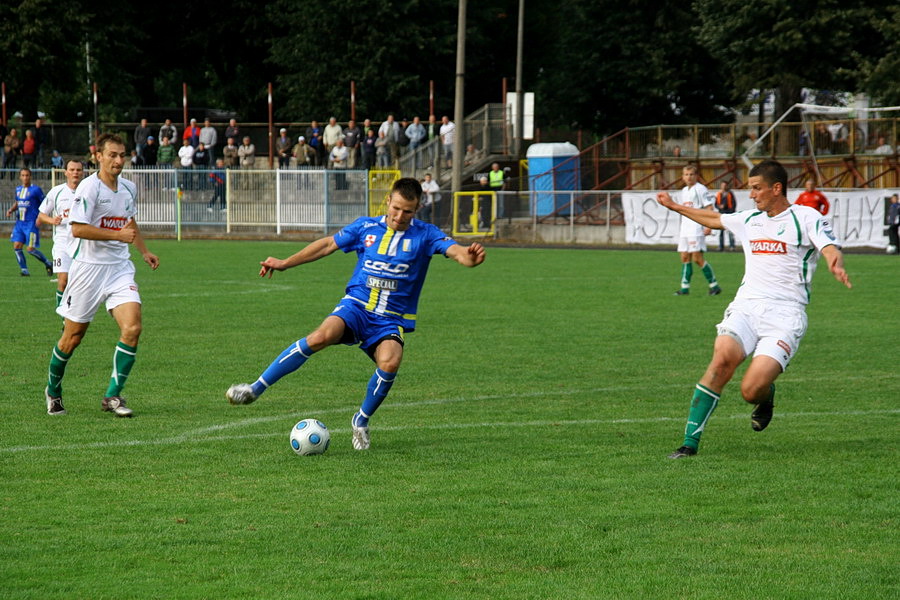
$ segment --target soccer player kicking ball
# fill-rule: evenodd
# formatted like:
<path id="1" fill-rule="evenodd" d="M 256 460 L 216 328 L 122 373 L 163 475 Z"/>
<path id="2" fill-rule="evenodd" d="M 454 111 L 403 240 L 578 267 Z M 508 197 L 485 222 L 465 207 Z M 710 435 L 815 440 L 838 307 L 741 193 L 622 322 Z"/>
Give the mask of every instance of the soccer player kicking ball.
<path id="1" fill-rule="evenodd" d="M 121 417 L 130 417 L 134 414 L 120 394 L 135 361 L 138 342 L 142 329 L 141 300 L 134 277 L 135 268 L 130 258 L 129 244 L 135 245 L 145 261 L 155 271 L 160 260 L 147 249 L 136 222 L 136 187 L 132 182 L 119 177 L 126 160 L 125 145 L 119 136 L 104 133 L 98 138 L 96 155 L 100 171 L 88 177 L 78 185 L 69 215 L 71 237 L 70 250 L 72 261 L 67 285 L 58 312 L 64 319 L 63 333 L 51 355 L 47 385 L 45 392 L 48 415 L 66 414 L 62 401 L 62 380 L 69 359 L 82 340 L 100 304 L 105 302 L 105 306 L 120 328 L 120 337 L 114 352 L 112 375 L 100 408 Z"/>
<path id="2" fill-rule="evenodd" d="M 346 253 L 357 252 L 358 260 L 344 296 L 332 312 L 315 331 L 288 346 L 252 384 L 234 384 L 227 390 L 226 397 L 233 404 L 250 404 L 278 380 L 301 367 L 314 353 L 334 344 L 358 345 L 376 364 L 359 411 L 351 419 L 353 449 L 365 450 L 370 446 L 369 421 L 392 387 L 403 356 L 404 333 L 414 331 L 417 303 L 431 258 L 435 254 L 442 254 L 467 267 L 476 267 L 485 260 L 485 250 L 479 242 L 464 247 L 447 237 L 437 226 L 414 219 L 422 194 L 421 184 L 413 178 L 404 178 L 396 181 L 392 187 L 386 215 L 379 217 L 361 217 L 334 235 L 317 240 L 287 259 L 268 258 L 261 262 L 260 276 L 265 276 L 326 257 L 339 249 Z"/>
<path id="3" fill-rule="evenodd" d="M 790 204 L 786 197 L 788 176 L 782 165 L 773 160 L 766 160 L 753 167 L 749 173 L 750 198 L 756 203 L 756 209 L 729 214 L 721 214 L 676 204 L 665 191 L 657 195 L 658 202 L 663 206 L 712 229 L 727 229 L 741 241 L 745 257 L 745 275 L 736 295 L 717 328 L 712 360 L 695 388 L 682 445 L 668 457 L 676 460 L 697 454 L 701 435 L 723 389 L 745 358 L 752 353 L 753 358 L 741 382 L 742 397 L 754 406 L 751 416 L 751 427 L 755 432 L 764 430 L 772 419 L 775 391 L 774 382 L 795 354 L 807 328 L 806 306 L 810 297 L 810 285 L 820 254 L 824 256 L 832 275 L 847 287 L 852 287 L 843 265 L 843 257 L 829 223 L 814 209 Z"/>

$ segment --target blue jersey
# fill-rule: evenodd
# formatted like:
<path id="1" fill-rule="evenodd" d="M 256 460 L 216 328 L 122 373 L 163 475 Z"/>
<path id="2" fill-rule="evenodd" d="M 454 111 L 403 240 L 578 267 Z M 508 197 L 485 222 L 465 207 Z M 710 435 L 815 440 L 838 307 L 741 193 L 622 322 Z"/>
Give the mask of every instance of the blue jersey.
<path id="1" fill-rule="evenodd" d="M 431 258 L 435 254 L 446 254 L 447 249 L 457 243 L 434 225 L 413 219 L 406 231 L 396 231 L 387 227 L 385 217 L 376 217 L 361 217 L 334 235 L 335 243 L 346 253 L 357 251 L 358 259 L 354 272 L 346 288 L 346 297 L 361 303 L 367 311 L 399 318 L 404 330 L 411 331 L 415 328 L 417 304 Z"/>
<path id="2" fill-rule="evenodd" d="M 16 187 L 17 217 L 17 221 L 24 222 L 34 226 L 38 215 L 40 206 L 44 198 L 44 194 L 41 188 L 36 185 L 30 185 L 27 187 L 20 185 Z"/>

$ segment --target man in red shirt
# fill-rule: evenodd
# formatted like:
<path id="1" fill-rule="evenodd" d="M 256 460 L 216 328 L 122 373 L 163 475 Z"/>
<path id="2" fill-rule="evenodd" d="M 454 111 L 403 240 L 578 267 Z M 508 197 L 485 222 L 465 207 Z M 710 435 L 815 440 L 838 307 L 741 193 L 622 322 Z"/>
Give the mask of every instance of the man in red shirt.
<path id="1" fill-rule="evenodd" d="M 830 209 L 829 203 L 826 197 L 820 192 L 815 189 L 815 185 L 812 179 L 808 179 L 805 184 L 805 191 L 796 199 L 795 204 L 810 207 L 817 210 L 822 214 L 826 216 Z"/>

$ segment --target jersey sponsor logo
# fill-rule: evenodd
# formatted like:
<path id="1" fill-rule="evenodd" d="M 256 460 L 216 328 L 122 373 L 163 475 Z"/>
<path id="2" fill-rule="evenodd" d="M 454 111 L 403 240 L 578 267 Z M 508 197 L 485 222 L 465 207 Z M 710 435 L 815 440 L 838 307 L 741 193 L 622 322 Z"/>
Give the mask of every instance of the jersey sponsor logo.
<path id="1" fill-rule="evenodd" d="M 372 276 L 367 276 L 366 286 L 372 289 L 378 289 L 394 291 L 398 290 L 398 281 L 391 279 L 385 279 Z"/>
<path id="2" fill-rule="evenodd" d="M 404 239 L 402 242 L 402 250 L 405 252 L 409 252 L 411 248 L 411 240 L 409 239 Z"/>
<path id="3" fill-rule="evenodd" d="M 779 240 L 751 240 L 750 244 L 751 254 L 787 254 L 787 243 Z"/>
<path id="4" fill-rule="evenodd" d="M 380 223 L 374 222 L 368 222 L 363 224 L 363 229 L 376 226 Z"/>
<path id="5" fill-rule="evenodd" d="M 369 234 L 365 236 L 364 243 L 365 246 L 368 247 L 372 246 L 375 242 L 377 237 L 373 234 Z"/>
<path id="6" fill-rule="evenodd" d="M 104 229 L 115 230 L 120 230 L 128 223 L 128 219 L 124 217 L 102 217 L 100 224 L 100 228 Z"/>
<path id="7" fill-rule="evenodd" d="M 375 261 L 368 259 L 364 261 L 364 269 L 377 272 L 383 272 L 397 275 L 405 273 L 409 270 L 410 265 L 405 263 L 399 263 L 395 264 L 383 261 Z"/>

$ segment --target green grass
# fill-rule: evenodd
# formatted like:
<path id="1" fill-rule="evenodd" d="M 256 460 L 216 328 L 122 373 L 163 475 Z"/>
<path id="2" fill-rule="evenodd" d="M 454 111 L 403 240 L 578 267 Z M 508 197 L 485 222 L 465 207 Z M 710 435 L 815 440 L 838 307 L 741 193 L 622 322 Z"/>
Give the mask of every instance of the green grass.
<path id="1" fill-rule="evenodd" d="M 253 380 L 279 351 L 318 325 L 340 298 L 355 257 L 340 254 L 261 281 L 256 274 L 259 259 L 294 253 L 297 243 L 149 241 L 162 263 L 157 273 L 138 265 L 146 328 L 126 391 L 137 418 L 121 421 L 99 410 L 118 329 L 101 311 L 70 363 L 64 384 L 67 417 L 46 416 L 42 395 L 49 353 L 59 334 L 51 284 L 41 277 L 19 278 L 11 252 L 0 276 L 0 598 L 510 598 L 896 598 L 898 594 L 898 449 L 897 300 L 900 296 L 900 260 L 879 254 L 846 257 L 855 289 L 846 290 L 821 266 L 814 285 L 809 331 L 793 364 L 780 379 L 775 418 L 765 433 L 754 433 L 736 381 L 729 385 L 707 429 L 699 456 L 674 462 L 664 456 L 679 445 L 692 389 L 710 358 L 715 326 L 740 281 L 741 255 L 710 253 L 725 294 L 673 297 L 680 271 L 676 252 L 559 250 L 489 248 L 487 263 L 473 271 L 436 257 L 420 303 L 419 330 L 407 336 L 405 361 L 390 396 L 372 421 L 372 450 L 353 452 L 348 425 L 374 367 L 360 350 L 344 347 L 326 349 L 250 406 L 231 407 L 222 395 L 230 383 Z M 332 428 L 332 448 L 321 457 L 295 457 L 287 442 L 294 421 L 317 416 Z"/>

